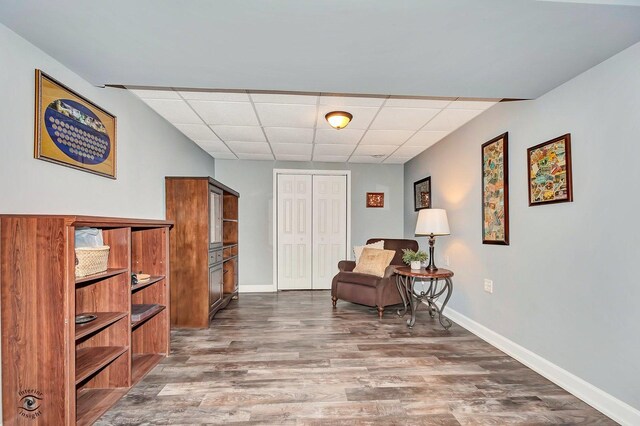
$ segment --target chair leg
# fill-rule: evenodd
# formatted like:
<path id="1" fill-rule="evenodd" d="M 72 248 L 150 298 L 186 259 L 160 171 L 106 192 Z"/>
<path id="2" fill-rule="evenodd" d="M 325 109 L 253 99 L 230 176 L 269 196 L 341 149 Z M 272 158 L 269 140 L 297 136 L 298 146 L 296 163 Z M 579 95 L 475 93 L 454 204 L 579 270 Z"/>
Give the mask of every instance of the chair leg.
<path id="1" fill-rule="evenodd" d="M 384 307 L 380 307 L 378 306 L 377 308 L 379 319 L 382 319 L 383 317 L 383 313 L 385 308 Z"/>
<path id="2" fill-rule="evenodd" d="M 333 308 L 336 308 L 337 301 L 338 299 L 334 296 L 332 296 L 332 302 Z"/>

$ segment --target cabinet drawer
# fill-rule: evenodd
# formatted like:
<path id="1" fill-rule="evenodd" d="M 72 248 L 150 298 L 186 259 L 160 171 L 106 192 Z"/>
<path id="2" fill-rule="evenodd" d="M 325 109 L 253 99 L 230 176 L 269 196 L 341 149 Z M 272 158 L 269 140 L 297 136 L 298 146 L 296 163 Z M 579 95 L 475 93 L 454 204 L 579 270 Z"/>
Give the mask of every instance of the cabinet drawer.
<path id="1" fill-rule="evenodd" d="M 220 249 L 218 250 L 210 251 L 209 254 L 209 265 L 210 265 L 222 262 L 223 258 L 223 251 L 224 250 Z"/>

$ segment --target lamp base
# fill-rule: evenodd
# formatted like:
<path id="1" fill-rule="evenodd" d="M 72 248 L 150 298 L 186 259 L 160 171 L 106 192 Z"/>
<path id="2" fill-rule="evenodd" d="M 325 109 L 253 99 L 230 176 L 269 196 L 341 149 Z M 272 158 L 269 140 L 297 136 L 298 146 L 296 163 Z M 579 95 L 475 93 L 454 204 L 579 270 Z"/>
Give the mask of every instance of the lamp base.
<path id="1" fill-rule="evenodd" d="M 426 270 L 433 273 L 434 272 L 438 270 L 438 269 L 435 264 L 434 259 L 434 251 L 435 237 L 432 233 L 429 237 L 429 264 L 426 268 Z"/>

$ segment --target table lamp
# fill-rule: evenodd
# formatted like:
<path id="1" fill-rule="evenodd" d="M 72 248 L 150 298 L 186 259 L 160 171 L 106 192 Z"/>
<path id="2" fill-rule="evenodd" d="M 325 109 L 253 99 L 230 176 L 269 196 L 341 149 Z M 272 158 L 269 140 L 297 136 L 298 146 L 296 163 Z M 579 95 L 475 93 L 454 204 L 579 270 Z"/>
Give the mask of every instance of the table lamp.
<path id="1" fill-rule="evenodd" d="M 415 235 L 429 235 L 429 264 L 427 268 L 428 272 L 433 272 L 439 269 L 435 266 L 434 259 L 434 252 L 435 236 L 449 235 L 450 231 L 446 211 L 443 209 L 437 209 L 427 208 L 419 211 L 415 232 Z"/>

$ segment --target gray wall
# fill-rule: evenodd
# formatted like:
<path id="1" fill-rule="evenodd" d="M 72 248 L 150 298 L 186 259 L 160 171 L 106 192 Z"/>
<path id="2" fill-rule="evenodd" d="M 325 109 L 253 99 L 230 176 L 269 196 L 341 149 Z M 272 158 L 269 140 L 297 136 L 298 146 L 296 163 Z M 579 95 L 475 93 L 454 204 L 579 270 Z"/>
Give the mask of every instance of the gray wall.
<path id="1" fill-rule="evenodd" d="M 0 24 L 0 57 L 2 68 L 0 114 L 0 213 L 59 213 L 150 218 L 165 218 L 164 193 L 164 175 L 214 175 L 214 160 L 131 93 L 122 89 L 94 87 L 58 62 L 5 27 Z M 117 181 L 33 158 L 34 100 L 34 68 L 40 69 L 117 116 Z"/>
<path id="2" fill-rule="evenodd" d="M 449 255 L 455 275 L 455 288 L 450 307 L 532 351 L 636 408 L 640 408 L 640 308 L 640 287 L 637 276 L 640 201 L 638 197 L 640 146 L 640 43 L 628 49 L 534 101 L 500 103 L 405 165 L 405 236 L 413 235 L 416 217 L 410 189 L 414 181 L 428 175 L 432 176 L 434 206 L 447 209 L 452 235 L 436 239 L 436 258 L 441 264 L 445 255 Z M 511 246 L 481 245 L 481 144 L 505 131 L 509 132 Z M 572 137 L 574 203 L 528 207 L 526 148 L 569 132 Z M 483 292 L 483 277 L 494 280 L 494 294 Z M 421 246 L 426 247 L 426 238 L 420 238 Z"/>
<path id="3" fill-rule="evenodd" d="M 273 268 L 272 264 L 273 248 L 273 169 L 351 170 L 352 186 L 352 245 L 363 245 L 369 237 L 402 237 L 403 229 L 403 165 L 320 163 L 216 160 L 216 179 L 238 191 L 240 195 L 239 213 L 240 269 L 240 291 L 243 285 L 273 285 Z M 385 208 L 365 208 L 365 192 L 385 192 Z"/>

